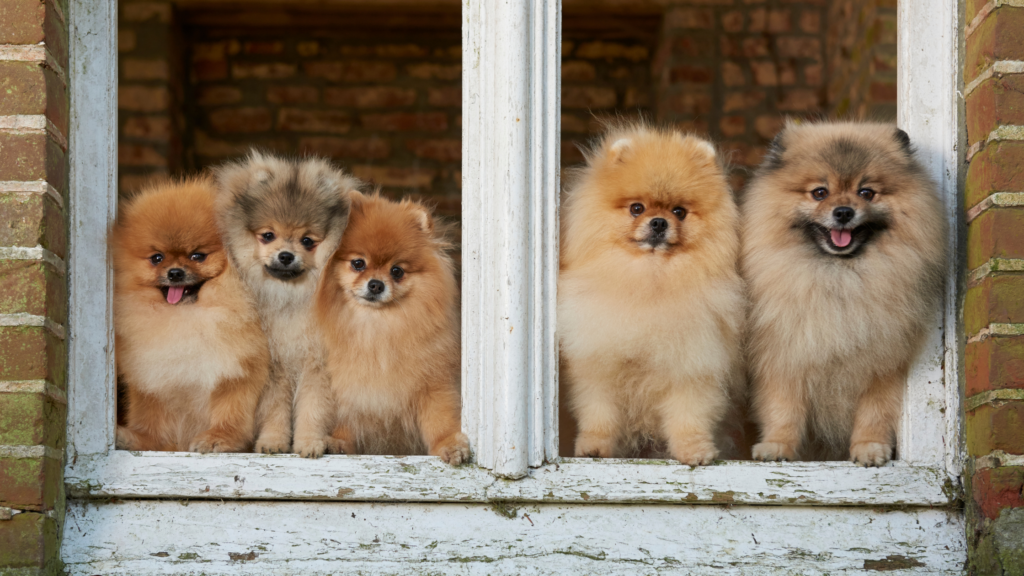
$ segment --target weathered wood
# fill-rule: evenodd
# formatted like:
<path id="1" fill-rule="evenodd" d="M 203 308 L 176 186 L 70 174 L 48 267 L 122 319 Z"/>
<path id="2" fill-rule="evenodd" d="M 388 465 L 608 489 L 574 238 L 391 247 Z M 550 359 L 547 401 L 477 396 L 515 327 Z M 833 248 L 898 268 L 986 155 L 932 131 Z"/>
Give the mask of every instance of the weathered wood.
<path id="1" fill-rule="evenodd" d="M 693 468 L 664 461 L 574 460 L 530 470 L 529 477 L 515 481 L 497 478 L 484 469 L 471 466 L 452 468 L 431 457 L 373 457 L 329 456 L 314 461 L 291 455 L 216 455 L 137 453 L 119 451 L 108 457 L 83 458 L 68 468 L 66 482 L 70 496 L 81 498 L 113 497 L 126 498 L 204 498 L 448 502 L 483 502 L 502 500 L 531 502 L 630 503 L 735 503 L 750 504 L 947 506 L 954 502 L 955 491 L 942 469 L 894 464 L 884 468 L 861 468 L 848 463 L 777 463 L 729 462 L 714 466 Z"/>
<path id="2" fill-rule="evenodd" d="M 898 124 L 908 133 L 920 159 L 939 186 L 945 200 L 950 227 L 949 246 L 951 256 L 957 253 L 957 229 L 960 208 L 957 199 L 965 138 L 959 110 L 958 95 L 962 85 L 959 62 L 958 9 L 956 2 L 935 2 L 931 0 L 901 0 L 898 4 L 897 26 Z M 961 467 L 961 441 L 960 434 L 961 404 L 959 376 L 958 280 L 958 260 L 954 255 L 949 262 L 944 310 L 936 312 L 933 331 L 920 358 L 912 370 L 905 398 L 898 443 L 900 458 L 912 464 L 945 466 L 951 477 L 959 476 Z"/>
<path id="3" fill-rule="evenodd" d="M 302 574 L 308 576 L 332 574 L 651 574 L 660 573 L 732 575 L 874 573 L 881 568 L 897 574 L 961 574 L 965 555 L 965 534 L 962 516 L 954 512 L 926 509 L 886 512 L 868 509 L 718 506 L 610 506 L 542 505 L 521 507 L 482 504 L 244 503 L 136 501 L 119 503 L 71 503 L 67 515 L 67 536 L 63 548 L 64 563 L 70 575 L 135 576 L 139 574 Z"/>
<path id="4" fill-rule="evenodd" d="M 560 93 L 560 2 L 556 0 L 512 0 L 500 2 L 467 2 L 464 8 L 463 45 L 463 225 L 463 421 L 478 464 L 507 477 L 523 477 L 529 468 L 557 457 L 557 369 L 554 306 L 557 275 Z"/>

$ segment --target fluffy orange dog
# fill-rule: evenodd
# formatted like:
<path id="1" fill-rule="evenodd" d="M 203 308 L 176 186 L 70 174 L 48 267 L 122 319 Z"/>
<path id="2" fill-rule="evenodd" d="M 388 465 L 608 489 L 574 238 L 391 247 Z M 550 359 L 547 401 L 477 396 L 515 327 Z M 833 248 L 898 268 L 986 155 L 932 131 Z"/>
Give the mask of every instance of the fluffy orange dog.
<path id="1" fill-rule="evenodd" d="M 114 316 L 118 374 L 127 387 L 126 425 L 118 427 L 116 441 L 118 449 L 213 452 L 234 452 L 251 450 L 254 434 L 254 416 L 258 400 L 268 376 L 269 352 L 254 306 L 223 250 L 214 217 L 214 190 L 210 181 L 199 179 L 147 189 L 122 203 L 110 236 L 115 272 Z"/>
<path id="2" fill-rule="evenodd" d="M 562 366 L 570 410 L 578 422 L 575 456 L 624 457 L 667 444 L 669 454 L 686 465 L 709 464 L 718 454 L 715 436 L 729 405 L 730 392 L 737 381 L 744 303 L 742 283 L 737 273 L 738 239 L 738 212 L 712 145 L 700 138 L 635 125 L 612 129 L 588 156 L 588 163 L 568 192 L 563 211 L 558 313 Z"/>
<path id="3" fill-rule="evenodd" d="M 325 452 L 353 454 L 435 454 L 454 466 L 469 459 L 469 441 L 461 431 L 459 375 L 460 365 L 460 300 L 452 263 L 446 252 L 448 246 L 425 206 L 409 201 L 393 202 L 376 195 L 367 197 L 355 191 L 349 225 L 336 252 L 322 276 L 315 302 L 315 315 L 324 350 L 318 361 L 310 362 L 297 390 L 294 451 L 305 457 L 319 457 Z"/>

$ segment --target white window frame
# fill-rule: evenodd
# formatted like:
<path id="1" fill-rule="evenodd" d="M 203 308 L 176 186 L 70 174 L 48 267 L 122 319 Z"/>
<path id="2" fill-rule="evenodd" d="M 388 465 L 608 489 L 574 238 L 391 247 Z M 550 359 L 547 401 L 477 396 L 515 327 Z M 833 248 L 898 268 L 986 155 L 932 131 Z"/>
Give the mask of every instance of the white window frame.
<path id="1" fill-rule="evenodd" d="M 416 502 L 451 512 L 443 503 L 594 504 L 703 504 L 766 505 L 760 521 L 790 517 L 792 506 L 821 506 L 821 516 L 843 515 L 832 506 L 916 508 L 916 522 L 933 506 L 953 510 L 958 499 L 962 454 L 956 258 L 950 263 L 944 311 L 937 311 L 928 346 L 911 373 L 898 440 L 899 459 L 882 468 L 861 468 L 845 462 L 805 463 L 732 462 L 697 468 L 657 461 L 558 458 L 555 298 L 558 236 L 561 0 L 463 1 L 463 424 L 475 452 L 476 464 L 452 469 L 433 457 L 328 456 L 315 461 L 287 455 L 132 452 L 114 450 L 116 400 L 112 313 L 112 282 L 105 232 L 116 213 L 117 138 L 116 1 L 76 0 L 71 3 L 70 282 L 68 437 L 65 473 L 70 518 L 78 522 L 146 522 L 148 503 L 86 516 L 85 510 L 103 499 L 302 500 L 350 501 L 354 511 L 367 503 L 394 502 L 414 511 Z M 943 192 L 952 229 L 956 230 L 963 139 L 960 134 L 958 5 L 954 2 L 900 0 L 898 12 L 898 120 Z M 91 552 L 68 522 L 65 548 L 86 559 Z M 615 512 L 584 505 L 595 520 Z M 962 523 L 962 512 L 942 512 L 955 524 Z M 946 540 L 963 526 L 935 535 Z M 957 234 L 950 235 L 951 254 L 956 254 Z M 232 510 L 259 504 L 238 502 Z"/>

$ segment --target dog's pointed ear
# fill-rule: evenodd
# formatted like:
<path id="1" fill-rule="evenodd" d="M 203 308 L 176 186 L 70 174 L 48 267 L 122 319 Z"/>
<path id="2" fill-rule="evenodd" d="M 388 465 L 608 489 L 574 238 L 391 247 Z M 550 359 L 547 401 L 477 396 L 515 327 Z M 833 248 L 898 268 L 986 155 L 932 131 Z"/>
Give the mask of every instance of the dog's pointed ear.
<path id="1" fill-rule="evenodd" d="M 694 136 L 686 135 L 680 132 L 675 132 L 675 138 L 682 144 L 686 144 L 688 140 L 693 142 L 697 150 L 706 155 L 710 159 L 714 159 L 718 156 L 716 150 L 713 144 L 705 139 Z"/>
<path id="2" fill-rule="evenodd" d="M 632 141 L 628 138 L 620 138 L 608 146 L 607 157 L 610 162 L 623 162 L 626 154 L 628 153 L 632 146 Z"/>
<path id="3" fill-rule="evenodd" d="M 432 234 L 434 230 L 434 220 L 430 210 L 425 206 L 415 202 L 413 205 L 414 212 L 418 226 L 425 233 Z"/>
<path id="4" fill-rule="evenodd" d="M 899 143 L 903 150 L 909 157 L 913 152 L 912 144 L 908 134 L 903 130 L 896 127 L 894 135 L 895 140 Z"/>
<path id="5" fill-rule="evenodd" d="M 785 127 L 777 133 L 768 147 L 764 158 L 763 165 L 769 169 L 774 170 L 782 167 L 783 163 L 783 155 L 786 150 L 785 141 L 786 135 L 791 125 L 787 119 Z"/>

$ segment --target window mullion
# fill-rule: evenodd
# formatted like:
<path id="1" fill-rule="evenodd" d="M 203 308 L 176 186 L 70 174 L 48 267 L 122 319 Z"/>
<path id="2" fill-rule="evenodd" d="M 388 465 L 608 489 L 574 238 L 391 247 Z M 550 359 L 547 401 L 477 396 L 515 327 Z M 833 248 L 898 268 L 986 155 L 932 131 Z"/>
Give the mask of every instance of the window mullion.
<path id="1" fill-rule="evenodd" d="M 464 6 L 463 217 L 463 422 L 473 444 L 478 464 L 506 477 L 522 477 L 529 467 L 555 456 L 556 348 L 554 337 L 554 310 L 557 267 L 558 130 L 560 30 L 559 0 L 516 0 L 505 2 L 471 2 Z"/>

